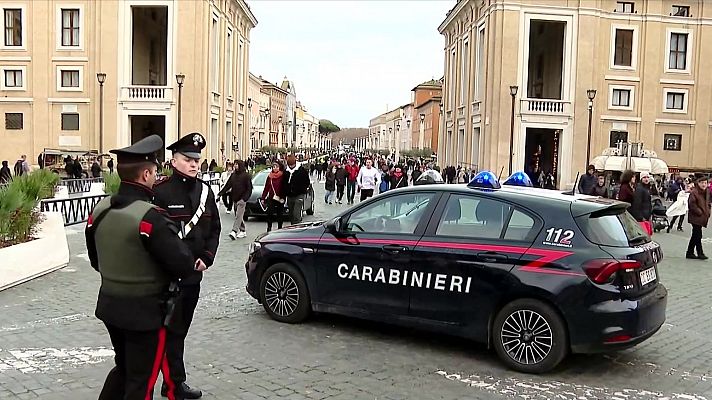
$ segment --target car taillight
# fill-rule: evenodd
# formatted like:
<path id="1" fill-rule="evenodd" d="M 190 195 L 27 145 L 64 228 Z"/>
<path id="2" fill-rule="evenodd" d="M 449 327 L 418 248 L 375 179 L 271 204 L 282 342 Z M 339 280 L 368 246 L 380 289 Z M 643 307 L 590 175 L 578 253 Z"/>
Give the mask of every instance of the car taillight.
<path id="1" fill-rule="evenodd" d="M 603 284 L 611 281 L 615 273 L 622 270 L 637 269 L 642 266 L 638 261 L 632 260 L 599 259 L 598 259 L 587 262 L 583 267 L 584 271 L 592 281 L 598 284 Z"/>

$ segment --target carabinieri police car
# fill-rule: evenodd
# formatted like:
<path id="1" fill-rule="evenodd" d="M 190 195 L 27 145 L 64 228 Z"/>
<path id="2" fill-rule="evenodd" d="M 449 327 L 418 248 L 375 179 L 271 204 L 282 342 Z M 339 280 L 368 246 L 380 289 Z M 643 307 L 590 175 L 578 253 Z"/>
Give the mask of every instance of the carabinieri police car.
<path id="1" fill-rule="evenodd" d="M 349 209 L 327 222 L 302 224 L 261 235 L 251 244 L 247 264 L 248 292 L 259 301 L 274 320 L 290 323 L 303 322 L 312 311 L 339 314 L 436 331 L 469 338 L 492 345 L 503 362 L 514 370 L 539 374 L 552 369 L 569 353 L 591 353 L 632 347 L 652 336 L 665 321 L 667 290 L 658 280 L 657 265 L 663 257 L 661 249 L 626 211 L 627 203 L 530 187 L 525 173 L 515 173 L 501 186 L 492 172 L 481 172 L 467 185 L 423 185 L 388 191 Z"/>

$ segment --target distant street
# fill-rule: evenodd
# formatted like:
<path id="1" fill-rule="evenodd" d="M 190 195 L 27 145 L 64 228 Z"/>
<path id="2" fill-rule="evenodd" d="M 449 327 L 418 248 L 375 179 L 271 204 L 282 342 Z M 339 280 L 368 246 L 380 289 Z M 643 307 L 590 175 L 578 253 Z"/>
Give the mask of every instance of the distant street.
<path id="1" fill-rule="evenodd" d="M 483 346 L 465 340 L 322 314 L 301 325 L 282 324 L 269 319 L 262 307 L 245 292 L 245 263 L 249 241 L 267 228 L 265 222 L 251 220 L 247 225 L 248 238 L 232 242 L 228 237 L 233 218 L 222 211 L 223 234 L 215 265 L 205 274 L 196 319 L 188 338 L 186 359 L 188 383 L 204 390 L 204 399 L 505 399 L 680 399 L 693 400 L 712 399 L 712 304 L 709 300 L 712 286 L 712 262 L 697 262 L 683 259 L 689 231 L 655 234 L 666 255 L 659 268 L 660 278 L 669 290 L 668 318 L 660 332 L 636 348 L 619 353 L 570 357 L 552 374 L 531 377 L 504 369 L 493 352 Z M 71 250 L 69 267 L 0 293 L 0 400 L 33 399 L 96 399 L 106 374 L 113 364 L 111 345 L 104 326 L 93 316 L 100 276 L 89 266 L 81 225 L 66 229 Z M 323 184 L 316 183 L 315 215 L 305 220 L 327 219 L 347 206 L 323 204 Z M 712 246 L 712 238 L 706 237 L 705 246 Z"/>

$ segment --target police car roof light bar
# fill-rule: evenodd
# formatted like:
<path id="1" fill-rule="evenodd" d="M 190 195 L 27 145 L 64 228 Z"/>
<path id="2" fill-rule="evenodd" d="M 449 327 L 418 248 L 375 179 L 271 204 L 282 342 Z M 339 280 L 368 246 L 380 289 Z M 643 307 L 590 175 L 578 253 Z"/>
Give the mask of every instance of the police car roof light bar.
<path id="1" fill-rule="evenodd" d="M 481 171 L 469 182 L 467 186 L 471 188 L 480 189 L 490 190 L 495 189 L 500 189 L 501 186 L 498 180 L 492 172 L 488 171 Z"/>
<path id="2" fill-rule="evenodd" d="M 526 187 L 533 187 L 531 180 L 525 172 L 521 171 L 516 171 L 511 176 L 506 179 L 503 185 L 515 186 Z"/>

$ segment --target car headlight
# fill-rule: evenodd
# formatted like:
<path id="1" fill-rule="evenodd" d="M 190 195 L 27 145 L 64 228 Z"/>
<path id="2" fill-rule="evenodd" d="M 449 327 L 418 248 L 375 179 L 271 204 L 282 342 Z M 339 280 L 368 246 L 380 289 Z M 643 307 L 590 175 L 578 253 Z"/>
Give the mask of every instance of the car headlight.
<path id="1" fill-rule="evenodd" d="M 248 254 L 250 254 L 250 255 L 258 251 L 261 247 L 261 243 L 255 241 L 251 243 L 248 250 Z"/>

